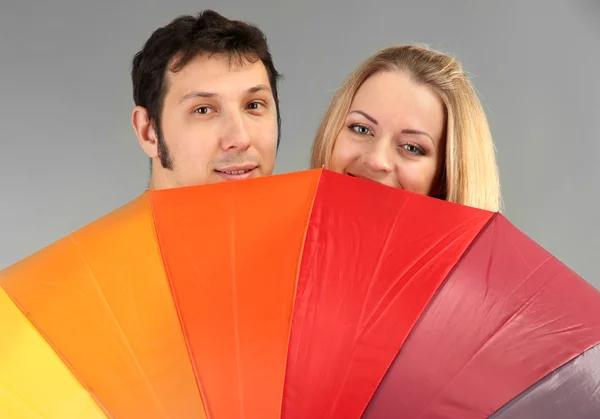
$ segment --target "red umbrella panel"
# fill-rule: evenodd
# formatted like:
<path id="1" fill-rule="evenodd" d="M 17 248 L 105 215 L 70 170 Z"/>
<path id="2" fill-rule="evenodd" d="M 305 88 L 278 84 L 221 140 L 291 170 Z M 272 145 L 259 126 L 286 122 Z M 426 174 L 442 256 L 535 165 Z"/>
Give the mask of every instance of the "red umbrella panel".
<path id="1" fill-rule="evenodd" d="M 148 192 L 132 202 L 0 272 L 0 334 L 6 337 L 0 344 L 0 417 L 102 418 L 393 418 L 539 418 L 600 416 L 600 293 L 515 227 L 503 215 L 450 203 L 320 169 L 250 180 Z"/>

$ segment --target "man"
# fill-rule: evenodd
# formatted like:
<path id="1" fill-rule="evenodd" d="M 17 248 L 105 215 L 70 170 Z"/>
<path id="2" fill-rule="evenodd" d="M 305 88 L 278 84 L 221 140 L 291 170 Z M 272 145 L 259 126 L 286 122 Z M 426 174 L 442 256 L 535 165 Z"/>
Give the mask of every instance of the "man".
<path id="1" fill-rule="evenodd" d="M 274 66 L 265 36 L 257 27 L 240 21 L 230 20 L 209 9 L 196 16 L 182 16 L 154 32 L 134 58 L 132 70 L 133 94 L 135 105 L 132 114 L 132 123 L 140 145 L 151 161 L 151 174 L 148 189 L 160 189 L 258 177 L 273 174 L 281 127 L 277 91 L 278 73 Z"/>
<path id="2" fill-rule="evenodd" d="M 0 364 L 12 367 L 1 376 L 15 394 L 28 394 L 41 418 L 59 410 L 71 417 L 90 418 L 105 417 L 107 412 L 116 417 L 172 417 L 195 418 L 206 417 L 205 410 L 191 366 L 189 353 L 181 329 L 181 321 L 173 301 L 161 233 L 178 234 L 159 225 L 157 219 L 174 219 L 180 212 L 163 217 L 148 194 L 141 194 L 136 199 L 56 242 L 0 273 L 0 334 L 2 338 Z M 151 159 L 150 189 L 161 189 L 270 175 L 274 167 L 280 128 L 276 86 L 278 78 L 264 36 L 255 26 L 226 19 L 211 10 L 196 17 L 181 17 L 154 32 L 133 61 L 132 77 L 135 105 L 132 122 L 141 147 Z M 26 357 L 16 355 L 26 350 L 34 352 L 49 373 L 40 374 L 30 367 Z M 198 254 L 193 263 L 212 260 L 214 253 Z M 9 400 L 7 405 L 25 413 L 21 406 Z M 52 406 L 44 402 L 53 390 Z M 94 399 L 85 389 L 94 388 Z M 207 225 L 214 221 L 209 217 L 202 220 Z M 55 392 L 58 381 L 62 391 Z"/>

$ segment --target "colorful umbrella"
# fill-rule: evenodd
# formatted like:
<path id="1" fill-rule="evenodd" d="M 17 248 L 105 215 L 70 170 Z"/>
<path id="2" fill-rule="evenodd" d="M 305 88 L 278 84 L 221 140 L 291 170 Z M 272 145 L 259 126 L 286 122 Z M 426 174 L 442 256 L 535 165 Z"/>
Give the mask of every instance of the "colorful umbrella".
<path id="1" fill-rule="evenodd" d="M 600 417 L 600 293 L 498 214 L 458 205 L 320 169 L 250 180 L 150 192 L 0 272 L 0 418 L 293 418 L 509 418 Z"/>

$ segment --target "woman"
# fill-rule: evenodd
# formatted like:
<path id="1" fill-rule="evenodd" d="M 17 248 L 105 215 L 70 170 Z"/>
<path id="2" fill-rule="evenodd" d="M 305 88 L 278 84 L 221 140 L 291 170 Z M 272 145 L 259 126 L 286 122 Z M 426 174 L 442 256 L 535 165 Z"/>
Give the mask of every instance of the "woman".
<path id="1" fill-rule="evenodd" d="M 390 47 L 377 52 L 364 61 L 349 77 L 334 96 L 318 131 L 312 151 L 311 166 L 372 180 L 391 186 L 465 205 L 492 211 L 500 211 L 500 187 L 494 147 L 485 114 L 473 88 L 458 62 L 449 56 L 420 46 L 404 45 Z"/>

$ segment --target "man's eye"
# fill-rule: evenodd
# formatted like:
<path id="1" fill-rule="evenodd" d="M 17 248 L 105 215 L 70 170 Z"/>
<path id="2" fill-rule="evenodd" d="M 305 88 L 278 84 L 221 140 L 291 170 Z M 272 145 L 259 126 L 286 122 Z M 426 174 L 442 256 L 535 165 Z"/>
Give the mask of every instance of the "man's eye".
<path id="1" fill-rule="evenodd" d="M 195 113 L 203 114 L 207 114 L 210 110 L 210 108 L 206 106 L 203 106 L 195 109 Z"/>
<path id="2" fill-rule="evenodd" d="M 250 109 L 255 110 L 259 109 L 262 105 L 260 102 L 251 102 L 248 106 Z"/>

